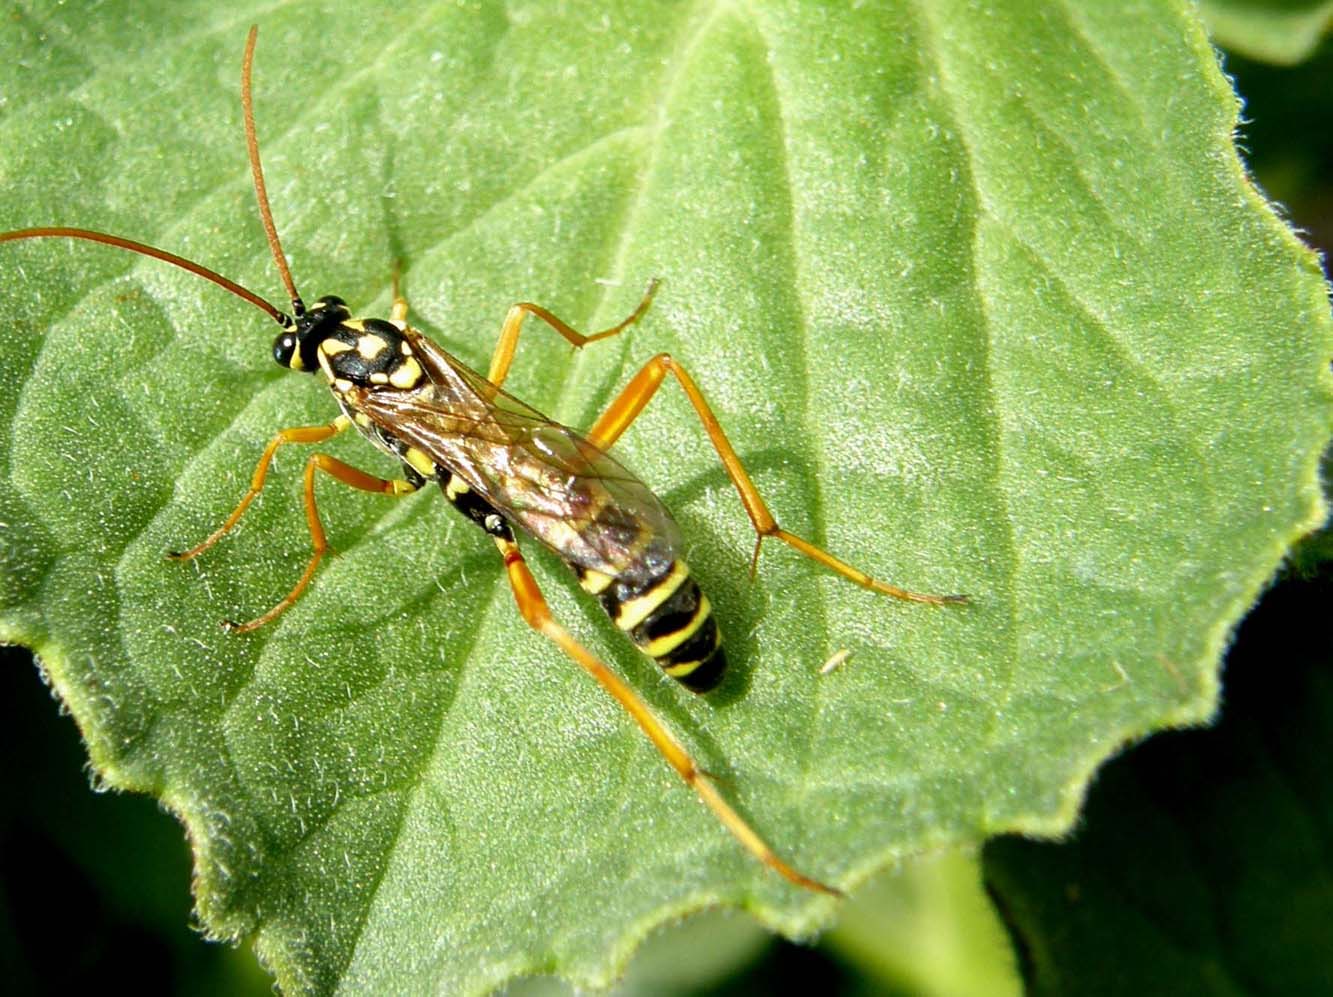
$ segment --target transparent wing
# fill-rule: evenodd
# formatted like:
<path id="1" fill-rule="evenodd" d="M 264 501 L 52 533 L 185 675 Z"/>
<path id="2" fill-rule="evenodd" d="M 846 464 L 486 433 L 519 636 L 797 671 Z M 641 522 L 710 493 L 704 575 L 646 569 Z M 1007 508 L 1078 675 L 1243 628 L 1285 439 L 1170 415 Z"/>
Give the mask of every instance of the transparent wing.
<path id="1" fill-rule="evenodd" d="M 557 424 L 463 365 L 428 340 L 416 334 L 411 341 L 430 383 L 409 391 L 367 391 L 357 406 L 382 430 L 423 451 L 439 464 L 447 467 L 506 518 L 576 567 L 595 570 L 632 583 L 634 577 L 657 578 L 680 553 L 681 536 L 672 516 L 653 492 L 614 458 L 568 427 Z"/>

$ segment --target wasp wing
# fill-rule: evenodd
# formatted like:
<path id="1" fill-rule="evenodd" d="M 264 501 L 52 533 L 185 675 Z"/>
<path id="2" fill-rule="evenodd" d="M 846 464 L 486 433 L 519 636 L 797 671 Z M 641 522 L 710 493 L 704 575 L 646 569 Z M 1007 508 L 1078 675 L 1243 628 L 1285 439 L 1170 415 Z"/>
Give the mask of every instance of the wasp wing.
<path id="1" fill-rule="evenodd" d="M 658 497 L 614 458 L 574 430 L 554 422 L 468 368 L 433 343 L 410 330 L 407 335 L 428 380 L 407 391 L 367 391 L 357 405 L 381 430 L 429 455 L 437 464 L 447 467 L 498 512 L 576 568 L 597 571 L 637 588 L 661 576 L 680 553 L 682 542 L 678 526 Z"/>

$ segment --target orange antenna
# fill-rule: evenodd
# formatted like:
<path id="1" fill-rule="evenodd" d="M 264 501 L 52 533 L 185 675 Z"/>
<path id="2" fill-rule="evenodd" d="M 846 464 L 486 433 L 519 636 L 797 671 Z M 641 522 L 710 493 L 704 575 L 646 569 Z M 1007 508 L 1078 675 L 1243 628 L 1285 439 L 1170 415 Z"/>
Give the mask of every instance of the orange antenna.
<path id="1" fill-rule="evenodd" d="M 248 153 L 261 219 L 271 251 L 281 279 L 288 293 L 294 314 L 298 317 L 305 313 L 305 307 L 297 291 L 285 258 L 273 219 L 267 194 L 259 152 L 257 133 L 254 119 L 252 95 L 252 72 L 254 51 L 257 43 L 258 25 L 252 25 L 248 34 L 243 60 L 241 86 L 241 96 Z"/>
<path id="2" fill-rule="evenodd" d="M 108 245 L 161 260 L 202 277 L 260 308 L 286 329 L 294 328 L 294 319 L 263 298 L 243 286 L 200 264 L 168 251 L 126 238 L 88 229 L 59 226 L 47 226 L 22 229 L 0 233 L 0 243 L 35 238 L 74 238 Z M 242 104 L 248 152 L 261 218 L 272 254 L 296 316 L 304 315 L 305 307 L 297 292 L 281 248 L 267 197 L 259 155 L 251 95 L 253 55 L 257 38 L 257 26 L 252 26 L 247 39 L 242 70 Z"/>
<path id="3" fill-rule="evenodd" d="M 249 302 L 268 314 L 284 328 L 290 328 L 294 325 L 292 318 L 260 296 L 239 284 L 198 263 L 162 249 L 121 237 L 86 229 L 59 226 L 30 228 L 0 233 L 0 243 L 33 238 L 72 238 L 105 244 L 161 260 L 200 276 Z"/>

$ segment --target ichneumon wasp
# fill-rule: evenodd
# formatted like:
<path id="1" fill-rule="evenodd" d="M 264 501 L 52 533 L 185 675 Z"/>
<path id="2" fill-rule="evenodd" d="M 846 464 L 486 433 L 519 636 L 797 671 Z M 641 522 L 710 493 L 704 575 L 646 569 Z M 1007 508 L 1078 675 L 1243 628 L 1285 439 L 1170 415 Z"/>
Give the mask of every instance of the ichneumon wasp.
<path id="1" fill-rule="evenodd" d="M 0 241 L 61 237 L 97 242 L 162 260 L 211 281 L 266 312 L 282 328 L 273 345 L 274 360 L 291 370 L 323 374 L 341 413 L 326 425 L 285 428 L 272 437 L 255 467 L 249 488 L 224 522 L 198 545 L 170 557 L 187 561 L 209 550 L 234 527 L 263 486 L 276 451 L 285 444 L 318 444 L 352 427 L 401 463 L 402 478 L 380 479 L 324 453 L 310 455 L 304 470 L 304 505 L 314 551 L 296 584 L 274 607 L 248 622 L 223 624 L 234 633 L 255 630 L 285 612 L 307 588 L 329 548 L 314 498 L 318 472 L 362 491 L 400 497 L 435 481 L 452 504 L 490 536 L 500 553 L 520 614 L 531 627 L 555 643 L 620 703 L 667 761 L 747 851 L 795 885 L 830 894 L 840 893 L 786 864 L 730 804 L 643 699 L 554 619 L 518 547 L 515 533 L 527 533 L 573 568 L 583 589 L 596 595 L 617 626 L 670 676 L 694 692 L 706 692 L 720 681 L 726 661 L 710 604 L 683 560 L 681 532 L 662 502 L 609 452 L 669 375 L 681 385 L 730 478 L 756 532 L 752 569 L 766 537 L 779 540 L 858 585 L 903 600 L 937 605 L 966 602 L 966 596 L 921 594 L 881 582 L 778 526 L 690 374 L 668 354 L 658 354 L 638 372 L 588 431 L 582 433 L 553 422 L 503 390 L 524 320 L 533 315 L 577 347 L 618 334 L 641 318 L 652 300 L 654 281 L 629 317 L 609 328 L 585 336 L 541 306 L 520 302 L 509 309 L 485 377 L 467 367 L 412 328 L 396 280 L 389 319 L 354 318 L 342 299 L 326 295 L 307 308 L 295 288 L 273 221 L 260 162 L 252 101 L 252 67 L 258 28 L 251 27 L 242 61 L 241 99 L 248 155 L 261 221 L 292 310 L 287 314 L 258 295 L 196 262 L 127 238 L 71 227 L 39 227 L 0 233 Z"/>

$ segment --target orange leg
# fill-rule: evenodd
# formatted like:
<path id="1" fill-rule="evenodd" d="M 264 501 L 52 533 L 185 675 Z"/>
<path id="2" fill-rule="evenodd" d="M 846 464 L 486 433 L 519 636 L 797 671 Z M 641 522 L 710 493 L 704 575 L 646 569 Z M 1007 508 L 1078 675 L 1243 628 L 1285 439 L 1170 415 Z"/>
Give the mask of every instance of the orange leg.
<path id="1" fill-rule="evenodd" d="M 780 528 L 756 488 L 692 377 L 669 354 L 658 354 L 642 368 L 596 422 L 587 435 L 588 439 L 601 449 L 606 450 L 619 438 L 652 398 L 669 372 L 676 377 L 691 402 L 738 493 L 757 535 L 752 561 L 752 572 L 756 569 L 762 542 L 769 537 L 775 538 L 860 586 L 903 600 L 938 605 L 968 602 L 965 595 L 937 595 L 915 592 L 879 581 L 802 538 Z"/>
<path id="2" fill-rule="evenodd" d="M 523 321 L 530 314 L 542 320 L 577 348 L 592 342 L 614 336 L 639 320 L 649 307 L 658 283 L 655 278 L 648 285 L 639 303 L 629 316 L 614 326 L 585 336 L 541 306 L 526 302 L 518 303 L 511 306 L 506 316 L 491 362 L 487 378 L 492 384 L 501 385 L 506 378 L 514 356 Z"/>
<path id="3" fill-rule="evenodd" d="M 288 428 L 279 431 L 267 445 L 253 473 L 250 486 L 238 504 L 220 527 L 197 545 L 183 552 L 170 552 L 166 555 L 173 560 L 188 560 L 198 556 L 212 547 L 234 527 L 263 487 L 271 464 L 278 448 L 282 445 L 292 443 L 320 443 L 350 427 L 351 421 L 345 416 L 340 416 L 326 425 Z"/>
<path id="4" fill-rule="evenodd" d="M 582 334 L 545 308 L 530 302 L 520 302 L 509 307 L 486 377 L 493 385 L 502 386 L 512 364 L 523 322 L 529 314 L 540 318 L 575 347 L 580 348 L 588 343 L 611 337 L 620 333 L 638 321 L 649 307 L 659 282 L 653 278 L 649 283 L 639 303 L 629 316 L 612 327 L 590 334 Z M 398 268 L 396 264 L 392 276 L 393 299 L 389 321 L 401 328 L 406 328 L 409 309 L 408 301 L 400 294 Z"/>
<path id="5" fill-rule="evenodd" d="M 397 497 L 414 492 L 419 486 L 405 479 L 383 479 L 366 473 L 326 454 L 316 453 L 307 460 L 304 476 L 304 502 L 307 521 L 312 541 L 313 553 L 303 573 L 293 588 L 283 599 L 262 615 L 245 623 L 223 621 L 224 630 L 239 633 L 252 631 L 275 619 L 293 605 L 310 583 L 320 562 L 330 548 L 317 511 L 314 489 L 316 471 L 322 471 L 345 484 L 363 491 Z"/>
<path id="6" fill-rule="evenodd" d="M 554 620 L 547 605 L 515 542 L 497 537 L 495 543 L 503 555 L 509 580 L 521 615 L 533 629 L 550 639 L 600 684 L 633 718 L 670 766 L 688 783 L 737 841 L 762 863 L 795 885 L 839 897 L 841 892 L 799 872 L 783 861 L 746 821 L 727 803 L 711 780 L 696 764 L 686 750 L 654 714 L 638 694 Z"/>

